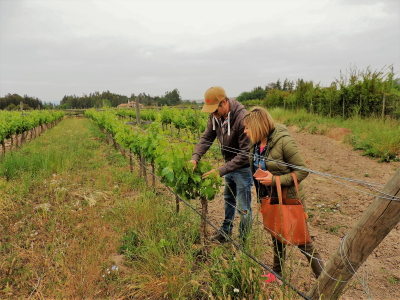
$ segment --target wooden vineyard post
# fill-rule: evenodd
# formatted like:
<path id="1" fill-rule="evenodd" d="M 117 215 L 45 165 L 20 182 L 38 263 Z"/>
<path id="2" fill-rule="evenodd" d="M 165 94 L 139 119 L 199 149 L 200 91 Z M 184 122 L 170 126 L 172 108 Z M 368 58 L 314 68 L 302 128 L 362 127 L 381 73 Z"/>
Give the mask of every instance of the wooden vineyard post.
<path id="1" fill-rule="evenodd" d="M 141 174 L 143 176 L 146 183 L 147 185 L 147 177 L 145 165 L 145 159 L 142 153 L 142 150 L 140 150 L 140 154 Z M 139 100 L 137 97 L 135 100 L 136 116 L 137 125 L 139 128 L 141 124 L 140 111 L 139 104 Z"/>
<path id="2" fill-rule="evenodd" d="M 385 186 L 381 192 L 386 194 L 381 197 L 392 199 L 384 199 L 377 196 L 355 225 L 349 232 L 342 242 L 342 244 L 328 262 L 323 272 L 307 295 L 310 298 L 315 300 L 319 299 L 328 300 L 338 299 L 347 284 L 353 275 L 362 264 L 387 235 L 400 221 L 400 201 L 392 198 L 393 196 L 400 197 L 400 168 Z"/>
<path id="3" fill-rule="evenodd" d="M 206 216 L 207 218 L 208 210 L 208 202 L 206 197 L 200 197 L 201 207 L 201 211 L 203 218 L 202 216 L 201 223 L 201 228 L 200 232 L 201 238 L 201 243 L 203 247 L 206 244 L 207 234 L 206 226 L 207 224 L 205 220 Z"/>
<path id="4" fill-rule="evenodd" d="M 155 172 L 155 167 L 154 162 L 151 163 L 152 171 L 152 185 L 155 190 L 155 179 L 156 181 Z"/>
<path id="5" fill-rule="evenodd" d="M 24 130 L 21 134 L 21 145 L 20 143 L 21 147 L 25 141 L 25 132 Z"/>
<path id="6" fill-rule="evenodd" d="M 180 201 L 178 196 L 176 196 L 176 213 L 179 213 L 180 209 Z"/>
<path id="7" fill-rule="evenodd" d="M 113 135 L 111 135 L 113 144 L 115 150 L 119 150 L 117 144 L 117 143 Z"/>
<path id="8" fill-rule="evenodd" d="M 125 159 L 126 157 L 126 149 L 122 147 L 122 146 L 118 144 L 119 146 L 119 150 L 120 148 L 121 153 Z"/>
<path id="9" fill-rule="evenodd" d="M 133 155 L 131 150 L 129 150 L 129 154 L 130 166 L 130 171 L 132 174 L 133 170 L 133 160 L 132 155 Z"/>

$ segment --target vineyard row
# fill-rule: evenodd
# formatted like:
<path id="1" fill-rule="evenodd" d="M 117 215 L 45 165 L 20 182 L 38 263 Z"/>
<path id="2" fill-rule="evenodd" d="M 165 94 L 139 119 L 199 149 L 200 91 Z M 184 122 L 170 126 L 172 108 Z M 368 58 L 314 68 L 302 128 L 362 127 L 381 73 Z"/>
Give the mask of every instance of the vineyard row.
<path id="1" fill-rule="evenodd" d="M 39 130 L 39 134 L 43 131 L 45 126 L 48 128 L 53 126 L 64 117 L 65 113 L 62 111 L 38 111 L 26 112 L 22 113 L 18 112 L 0 111 L 0 139 L 2 147 L 3 155 L 5 152 L 5 139 L 11 139 L 11 144 L 10 148 L 12 149 L 14 138 L 16 141 L 16 146 L 18 146 L 18 136 L 21 135 L 21 143 L 23 143 L 27 136 L 30 131 L 32 137 L 37 134 L 37 129 Z"/>

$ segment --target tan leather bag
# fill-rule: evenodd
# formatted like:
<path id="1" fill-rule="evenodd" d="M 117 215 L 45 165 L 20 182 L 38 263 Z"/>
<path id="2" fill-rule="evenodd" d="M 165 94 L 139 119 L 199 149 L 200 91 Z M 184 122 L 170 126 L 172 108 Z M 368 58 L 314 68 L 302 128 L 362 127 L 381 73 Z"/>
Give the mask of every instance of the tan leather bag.
<path id="1" fill-rule="evenodd" d="M 291 173 L 292 177 L 293 177 L 297 193 L 298 199 L 287 199 L 286 197 L 288 188 L 287 187 L 282 190 L 279 176 L 275 176 L 276 180 L 276 190 L 279 197 L 263 197 L 261 204 L 261 211 L 263 219 L 264 228 L 272 235 L 283 243 L 287 244 L 302 245 L 311 242 L 306 220 L 308 217 L 303 208 L 299 195 L 299 191 L 297 178 L 295 174 Z M 270 194 L 272 196 L 272 188 Z"/>

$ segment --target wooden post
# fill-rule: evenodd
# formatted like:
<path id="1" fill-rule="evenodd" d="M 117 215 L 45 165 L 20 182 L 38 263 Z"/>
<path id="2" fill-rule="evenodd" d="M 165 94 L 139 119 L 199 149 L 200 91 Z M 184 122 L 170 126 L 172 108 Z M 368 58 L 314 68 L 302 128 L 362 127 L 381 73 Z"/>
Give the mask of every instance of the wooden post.
<path id="1" fill-rule="evenodd" d="M 113 143 L 113 145 L 116 151 L 117 149 L 118 151 L 118 146 L 116 145 L 118 145 L 113 135 L 111 135 Z"/>
<path id="2" fill-rule="evenodd" d="M 147 178 L 147 174 L 145 165 L 146 161 L 145 163 L 145 158 L 142 153 L 142 149 L 140 155 L 141 164 L 142 174 L 144 178 L 146 185 L 148 184 Z"/>
<path id="3" fill-rule="evenodd" d="M 152 184 L 153 188 L 155 189 L 156 185 L 155 187 L 155 179 L 156 181 L 155 173 L 155 169 L 154 160 L 151 164 L 152 170 L 152 175 L 153 173 L 152 179 L 153 177 Z"/>
<path id="4" fill-rule="evenodd" d="M 130 164 L 130 171 L 132 174 L 133 170 L 133 162 L 132 155 L 133 155 L 131 150 L 129 150 L 129 154 Z"/>
<path id="5" fill-rule="evenodd" d="M 142 149 L 140 152 L 141 174 L 143 176 L 146 183 L 147 185 L 147 175 L 145 165 L 145 158 L 142 153 Z M 141 126 L 140 110 L 139 105 L 139 100 L 137 97 L 135 100 L 136 116 L 137 126 Z"/>
<path id="6" fill-rule="evenodd" d="M 356 271 L 386 236 L 400 221 L 400 200 L 383 199 L 377 196 L 360 219 L 344 238 L 342 244 L 328 262 L 323 272 L 307 295 L 309 297 L 315 300 L 320 299 L 329 300 L 338 299 L 343 290 Z M 400 197 L 400 168 L 381 191 L 391 196 L 382 195 L 382 197 L 389 198 L 392 196 Z"/>
<path id="7" fill-rule="evenodd" d="M 176 213 L 179 213 L 180 209 L 180 200 L 178 196 L 177 195 L 175 201 L 176 199 Z"/>
<path id="8" fill-rule="evenodd" d="M 207 217 L 208 211 L 208 202 L 206 197 L 200 197 L 201 207 L 201 212 L 203 217 L 201 220 L 201 228 L 200 232 L 201 238 L 201 244 L 204 246 L 206 244 L 207 234 L 206 226 L 207 224 L 204 218 Z"/>
<path id="9" fill-rule="evenodd" d="M 384 119 L 385 115 L 385 93 L 383 93 L 383 97 L 382 112 L 382 119 Z"/>
<path id="10" fill-rule="evenodd" d="M 119 144 L 117 144 L 119 149 L 119 150 L 124 158 L 126 158 L 126 150 Z"/>
<path id="11" fill-rule="evenodd" d="M 139 100 L 138 98 L 134 99 L 136 100 L 135 103 L 136 113 L 136 117 L 137 125 L 141 126 L 140 125 L 140 120 L 141 122 L 140 115 Z"/>
<path id="12" fill-rule="evenodd" d="M 2 149 L 3 150 L 2 153 L 4 155 L 5 155 L 6 149 L 4 140 L 1 141 Z"/>

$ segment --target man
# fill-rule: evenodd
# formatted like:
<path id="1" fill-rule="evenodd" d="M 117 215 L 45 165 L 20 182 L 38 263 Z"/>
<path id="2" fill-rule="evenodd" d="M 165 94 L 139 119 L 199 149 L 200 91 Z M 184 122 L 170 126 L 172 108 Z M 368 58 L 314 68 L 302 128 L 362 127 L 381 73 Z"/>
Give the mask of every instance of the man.
<path id="1" fill-rule="evenodd" d="M 224 200 L 225 218 L 222 224 L 221 229 L 217 234 L 211 237 L 211 240 L 218 241 L 222 243 L 228 241 L 232 233 L 236 207 L 240 215 L 239 238 L 244 243 L 251 228 L 252 219 L 251 198 L 251 190 L 253 182 L 252 175 L 250 169 L 248 156 L 250 145 L 250 141 L 244 132 L 244 126 L 242 120 L 244 116 L 247 112 L 243 105 L 234 99 L 227 97 L 224 88 L 218 87 L 212 87 L 206 91 L 204 96 L 205 102 L 202 111 L 210 114 L 207 127 L 195 149 L 190 161 L 196 167 L 198 162 L 211 146 L 217 136 L 220 145 L 221 151 L 225 161 L 224 165 L 218 168 L 203 174 L 203 179 L 207 177 L 212 173 L 216 173 L 225 178 Z"/>

